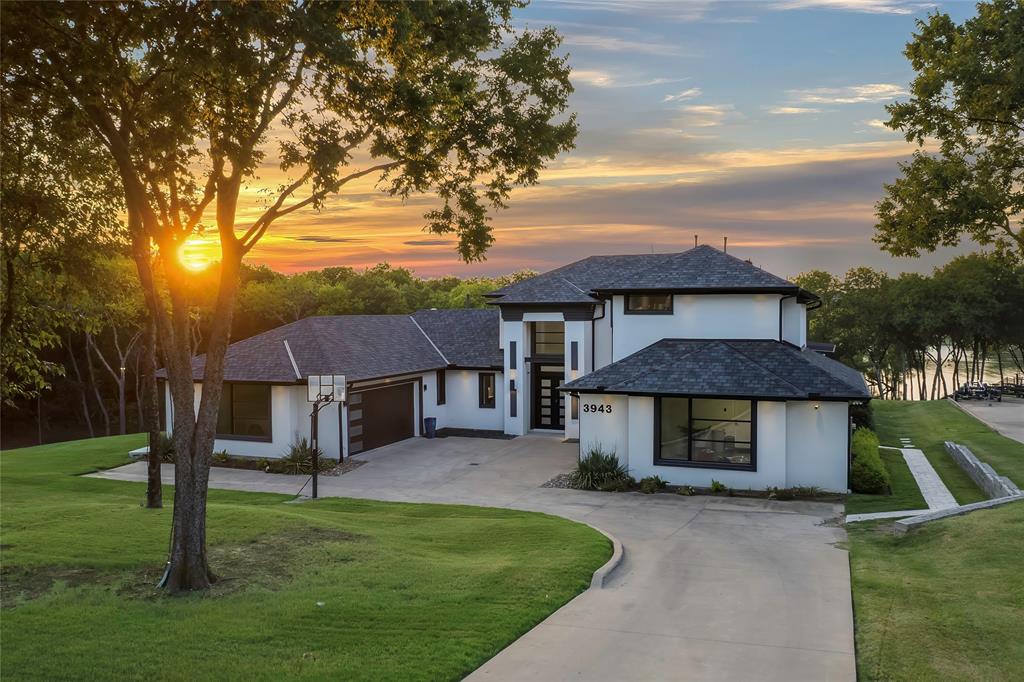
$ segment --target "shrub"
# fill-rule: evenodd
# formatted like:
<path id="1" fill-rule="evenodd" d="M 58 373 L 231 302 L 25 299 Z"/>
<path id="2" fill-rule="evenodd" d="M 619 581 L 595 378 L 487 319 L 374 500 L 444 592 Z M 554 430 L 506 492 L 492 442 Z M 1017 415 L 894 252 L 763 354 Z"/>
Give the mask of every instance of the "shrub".
<path id="1" fill-rule="evenodd" d="M 727 491 L 728 487 L 724 484 L 719 481 L 713 479 L 711 483 L 710 489 L 712 493 L 719 493 Z"/>
<path id="2" fill-rule="evenodd" d="M 654 493 L 667 487 L 667 481 L 663 480 L 660 476 L 655 475 L 643 478 L 639 483 L 640 491 L 646 494 Z"/>
<path id="3" fill-rule="evenodd" d="M 874 424 L 872 404 L 870 402 L 863 404 L 850 404 L 850 415 L 856 428 L 863 428 L 874 429 Z"/>
<path id="4" fill-rule="evenodd" d="M 637 483 L 631 476 L 627 475 L 623 477 L 607 481 L 599 487 L 599 490 L 606 492 L 626 492 L 636 487 Z"/>
<path id="5" fill-rule="evenodd" d="M 677 494 L 685 496 L 693 496 L 696 492 L 692 486 L 684 485 L 679 487 L 676 491 Z"/>
<path id="6" fill-rule="evenodd" d="M 852 442 L 852 448 L 851 487 L 854 492 L 870 494 L 885 494 L 889 492 L 890 484 L 889 474 L 882 461 L 879 452 L 879 439 L 869 428 L 859 428 L 854 431 Z"/>
<path id="7" fill-rule="evenodd" d="M 226 450 L 221 450 L 213 454 L 213 462 L 220 465 L 224 465 L 228 462 L 229 456 Z"/>
<path id="8" fill-rule="evenodd" d="M 599 444 L 590 447 L 586 454 L 578 461 L 576 470 L 572 475 L 572 481 L 575 488 L 587 490 L 605 490 L 609 486 L 613 487 L 628 479 L 628 469 L 620 463 L 614 450 L 607 451 Z"/>
<path id="9" fill-rule="evenodd" d="M 266 472 L 270 472 L 270 461 L 265 458 L 261 458 L 257 463 L 257 467 L 261 470 Z"/>
<path id="10" fill-rule="evenodd" d="M 307 438 L 303 437 L 291 445 L 287 455 L 280 460 L 281 472 L 289 474 L 313 474 L 313 449 Z M 322 472 L 332 467 L 333 463 L 325 458 L 322 451 L 318 449 L 317 454 L 319 458 L 319 468 Z"/>
<path id="11" fill-rule="evenodd" d="M 175 459 L 175 446 L 172 438 L 165 433 L 161 433 L 159 448 L 159 454 L 161 462 L 168 463 L 174 463 Z"/>

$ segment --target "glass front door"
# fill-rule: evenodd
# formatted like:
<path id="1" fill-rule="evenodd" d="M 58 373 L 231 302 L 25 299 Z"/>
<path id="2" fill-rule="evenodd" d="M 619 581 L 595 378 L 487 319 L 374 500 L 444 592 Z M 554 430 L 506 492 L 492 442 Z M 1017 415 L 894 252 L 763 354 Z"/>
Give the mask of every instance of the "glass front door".
<path id="1" fill-rule="evenodd" d="M 564 382 L 564 366 L 544 365 L 534 365 L 534 412 L 533 427 L 541 429 L 564 430 L 564 402 L 562 398 L 562 394 L 558 389 Z"/>

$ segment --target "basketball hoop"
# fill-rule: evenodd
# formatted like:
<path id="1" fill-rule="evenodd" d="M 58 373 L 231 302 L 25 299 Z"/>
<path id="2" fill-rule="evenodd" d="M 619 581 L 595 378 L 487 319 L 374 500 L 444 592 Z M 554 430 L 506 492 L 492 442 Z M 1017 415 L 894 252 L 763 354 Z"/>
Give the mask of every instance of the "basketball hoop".
<path id="1" fill-rule="evenodd" d="M 340 405 L 346 401 L 346 380 L 345 375 L 309 375 L 307 379 L 307 400 L 314 405 L 310 415 L 311 422 L 310 430 L 313 466 L 312 481 L 312 498 L 316 499 L 318 495 L 319 446 L 318 431 L 318 414 L 320 409 L 331 403 L 335 402 Z M 339 461 L 343 461 L 343 444 L 339 452 Z"/>
<path id="2" fill-rule="evenodd" d="M 312 403 L 323 402 L 344 402 L 346 398 L 346 382 L 345 375 L 309 375 L 307 379 L 307 400 Z"/>

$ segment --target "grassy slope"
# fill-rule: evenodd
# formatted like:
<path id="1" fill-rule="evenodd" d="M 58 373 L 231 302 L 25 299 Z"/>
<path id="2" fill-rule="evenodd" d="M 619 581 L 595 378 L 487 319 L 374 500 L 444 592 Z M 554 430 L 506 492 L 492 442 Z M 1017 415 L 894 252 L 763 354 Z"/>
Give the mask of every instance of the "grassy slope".
<path id="1" fill-rule="evenodd" d="M 1024 502 L 929 524 L 902 537 L 893 537 L 887 524 L 854 524 L 849 527 L 859 675 L 864 680 L 976 680 L 1014 679 L 1024 667 L 1024 651 L 1019 635 L 1024 626 Z M 946 464 L 956 466 L 941 447 L 943 439 L 965 443 L 983 459 L 1012 476 L 1014 463 L 1024 462 L 1024 446 L 997 434 L 946 402 L 912 403 L 875 401 L 875 421 L 884 442 L 890 443 L 905 435 L 924 451 L 959 501 L 964 502 L 979 498 L 965 484 L 956 484 Z"/>
<path id="2" fill-rule="evenodd" d="M 894 537 L 881 526 L 856 524 L 849 527 L 859 677 L 863 680 L 1016 680 L 1024 669 L 1024 648 L 1020 639 L 1024 623 L 1024 503 L 1019 502 L 929 524 L 902 537 Z"/>
<path id="3" fill-rule="evenodd" d="M 983 461 L 987 461 L 1000 470 L 991 456 L 1007 448 L 1024 450 L 1024 446 L 998 435 L 982 423 L 945 401 L 906 402 L 902 401 L 874 401 L 872 405 L 876 429 L 883 445 L 899 446 L 899 437 L 905 436 L 910 438 L 916 448 L 920 448 L 959 503 L 966 504 L 987 499 L 984 494 L 945 451 L 942 441 L 951 440 L 966 444 L 976 436 L 981 448 L 974 451 Z"/>
<path id="4" fill-rule="evenodd" d="M 265 679 L 334 677 L 340 679 L 456 679 L 468 673 L 586 587 L 592 572 L 611 555 L 607 539 L 584 526 L 546 515 L 483 508 L 327 499 L 305 504 L 283 504 L 285 496 L 211 490 L 208 534 L 214 569 L 223 576 L 213 595 L 167 598 L 151 589 L 165 555 L 171 509 L 143 510 L 144 485 L 77 477 L 79 473 L 123 463 L 127 450 L 143 443 L 138 435 L 6 451 L 0 455 L 3 532 L 4 609 L 0 625 L 3 679 Z"/>
<path id="5" fill-rule="evenodd" d="M 913 509 L 926 509 L 927 505 L 908 466 L 898 450 L 880 449 L 880 456 L 890 475 L 892 495 L 851 494 L 846 498 L 846 513 L 850 514 Z"/>

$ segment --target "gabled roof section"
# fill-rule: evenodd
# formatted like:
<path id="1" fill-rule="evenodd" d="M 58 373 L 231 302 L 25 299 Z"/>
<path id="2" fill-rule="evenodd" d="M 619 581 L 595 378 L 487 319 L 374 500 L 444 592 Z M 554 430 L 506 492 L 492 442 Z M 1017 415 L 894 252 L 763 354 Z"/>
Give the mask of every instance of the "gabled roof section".
<path id="1" fill-rule="evenodd" d="M 225 381 L 277 383 L 304 383 L 305 377 L 315 374 L 344 374 L 349 381 L 355 381 L 444 368 L 446 361 L 409 315 L 351 315 L 307 318 L 231 344 L 225 356 Z M 197 356 L 192 363 L 193 379 L 201 381 L 205 367 L 205 356 Z M 287 340 L 295 360 L 294 368 L 283 342 Z M 296 377 L 295 366 L 299 370 L 302 380 Z"/>
<path id="2" fill-rule="evenodd" d="M 768 340 L 724 340 L 664 339 L 629 356 L 564 385 L 560 389 L 571 392 L 693 396 L 738 397 L 778 399 L 818 399 L 861 400 L 870 398 L 865 382 L 858 372 L 818 353 L 781 342 Z"/>
<path id="3" fill-rule="evenodd" d="M 503 355 L 499 345 L 499 311 L 493 308 L 483 309 L 435 309 L 418 311 L 411 316 L 437 348 L 451 366 L 466 368 L 501 368 L 503 364 Z"/>
<path id="4" fill-rule="evenodd" d="M 489 294 L 497 305 L 536 303 L 593 303 L 600 293 L 636 290 L 647 291 L 654 290 L 707 292 L 711 291 L 800 293 L 807 300 L 813 300 L 815 296 L 799 290 L 796 285 L 761 269 L 748 262 L 707 245 L 702 245 L 680 253 L 612 256 L 593 256 L 505 287 Z"/>

